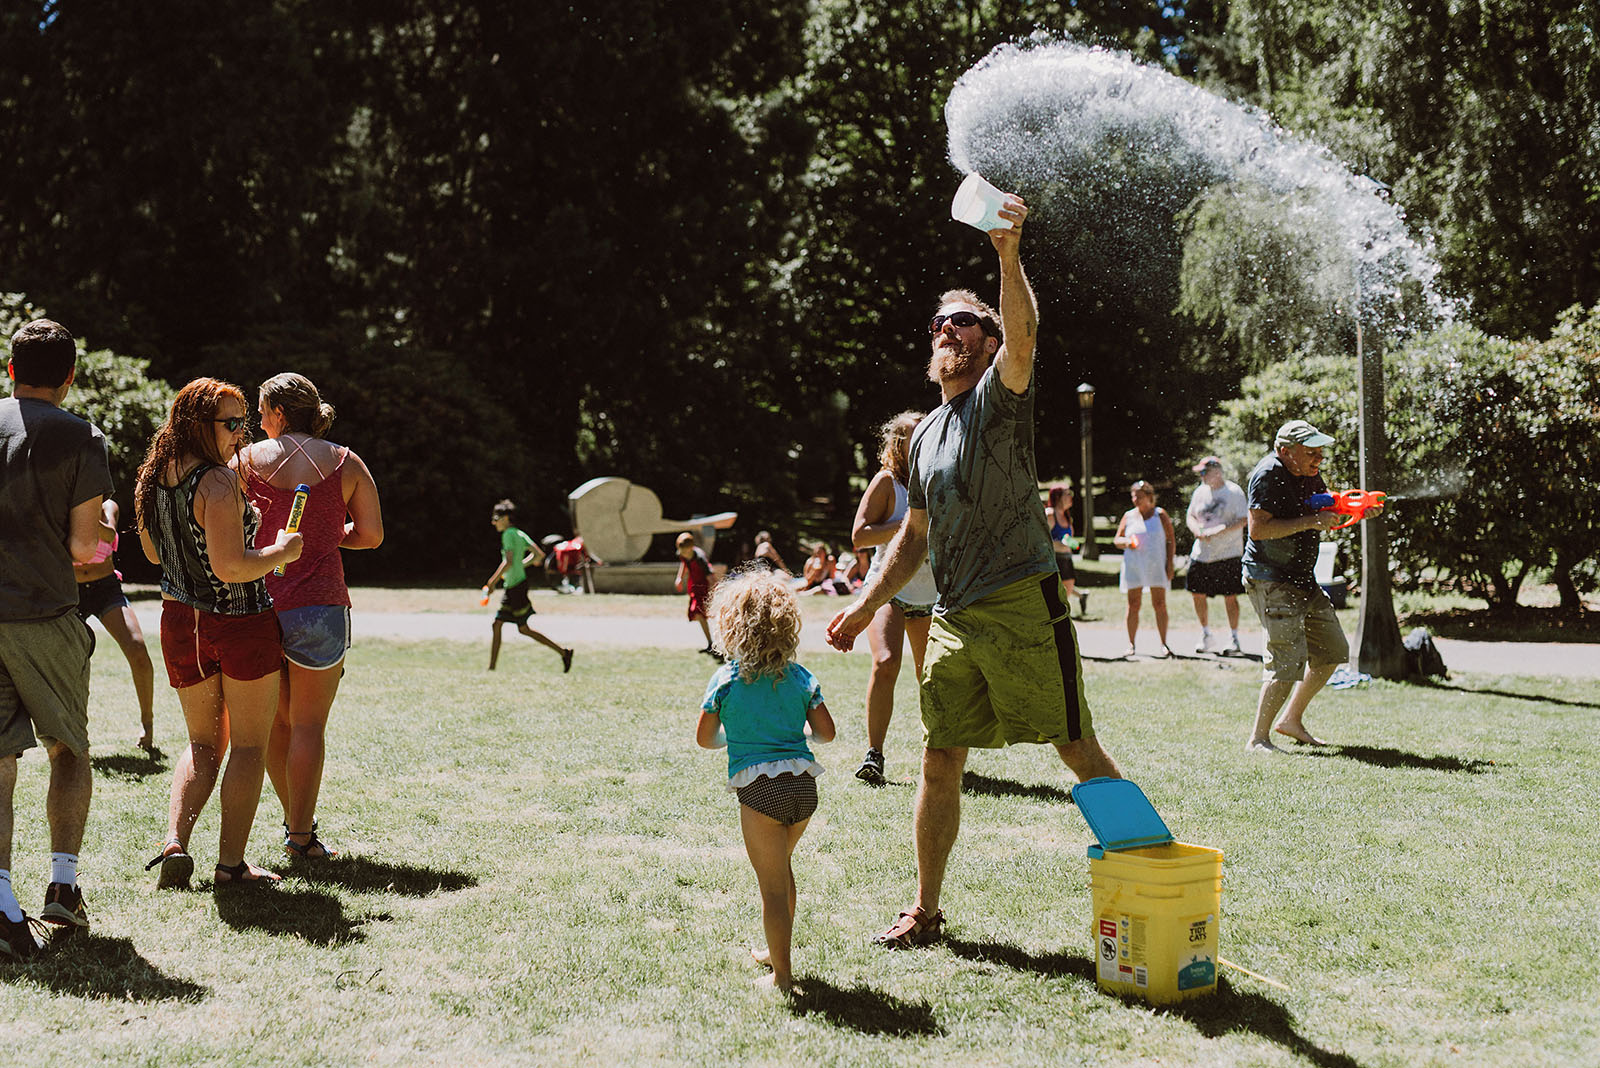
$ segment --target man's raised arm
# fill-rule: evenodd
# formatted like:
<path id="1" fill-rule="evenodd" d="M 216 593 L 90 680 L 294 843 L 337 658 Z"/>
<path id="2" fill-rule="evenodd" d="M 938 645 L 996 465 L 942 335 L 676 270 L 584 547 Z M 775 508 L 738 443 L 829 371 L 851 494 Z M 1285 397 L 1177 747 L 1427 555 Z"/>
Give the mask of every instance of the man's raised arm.
<path id="1" fill-rule="evenodd" d="M 1018 195 L 1008 194 L 1005 206 L 999 210 L 1000 216 L 1013 222 L 1011 228 L 988 232 L 1000 260 L 1000 295 L 999 308 L 1005 340 L 995 360 L 996 371 L 1007 389 L 1018 394 L 1026 391 L 1032 375 L 1037 336 L 1038 309 L 1034 293 L 1025 275 L 1020 258 L 1021 230 L 1029 209 Z"/>

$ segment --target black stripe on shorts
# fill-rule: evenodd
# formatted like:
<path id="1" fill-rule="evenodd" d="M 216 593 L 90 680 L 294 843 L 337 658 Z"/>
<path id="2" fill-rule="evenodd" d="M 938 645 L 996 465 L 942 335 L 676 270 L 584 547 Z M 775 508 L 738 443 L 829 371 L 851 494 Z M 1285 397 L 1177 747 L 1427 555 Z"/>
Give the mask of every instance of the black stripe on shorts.
<path id="1" fill-rule="evenodd" d="M 1068 613 L 1060 598 L 1061 583 L 1058 575 L 1051 575 L 1041 579 L 1040 586 L 1050 618 L 1055 621 L 1052 625 L 1068 721 L 1068 741 L 1078 741 L 1082 736 L 1081 718 L 1077 680 L 1077 649 L 1074 631 Z"/>

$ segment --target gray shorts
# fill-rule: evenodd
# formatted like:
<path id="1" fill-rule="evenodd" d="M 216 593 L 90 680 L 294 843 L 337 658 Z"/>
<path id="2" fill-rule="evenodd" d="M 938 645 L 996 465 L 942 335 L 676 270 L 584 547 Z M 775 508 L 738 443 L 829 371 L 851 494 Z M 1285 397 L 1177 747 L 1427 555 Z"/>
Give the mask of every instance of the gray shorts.
<path id="1" fill-rule="evenodd" d="M 313 670 L 326 670 L 339 666 L 351 646 L 350 609 L 346 606 L 307 606 L 278 612 L 278 617 L 283 633 L 283 650 L 285 659 L 298 666 Z"/>
<path id="2" fill-rule="evenodd" d="M 80 756 L 88 753 L 87 708 L 91 658 L 95 644 L 94 634 L 73 610 L 45 622 L 0 623 L 0 755 L 18 754 L 37 744 L 63 744 Z"/>
<path id="3" fill-rule="evenodd" d="M 1262 623 L 1265 634 L 1264 679 L 1268 681 L 1296 681 L 1303 677 L 1307 662 L 1322 667 L 1343 664 L 1349 660 L 1349 646 L 1327 594 L 1319 587 L 1310 589 L 1287 583 L 1246 579 L 1246 589 Z"/>

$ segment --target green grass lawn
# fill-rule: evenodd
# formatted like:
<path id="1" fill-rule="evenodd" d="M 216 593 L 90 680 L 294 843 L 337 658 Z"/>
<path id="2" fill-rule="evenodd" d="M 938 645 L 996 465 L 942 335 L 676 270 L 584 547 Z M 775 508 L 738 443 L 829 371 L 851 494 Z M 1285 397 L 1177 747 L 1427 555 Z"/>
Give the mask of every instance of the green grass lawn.
<path id="1" fill-rule="evenodd" d="M 1289 987 L 1285 991 L 1226 969 L 1217 995 L 1165 1011 L 1099 994 L 1092 978 L 1085 826 L 1066 795 L 1072 779 L 1043 746 L 975 753 L 944 902 L 950 939 L 941 947 L 893 955 L 869 944 L 914 892 L 910 813 L 919 740 L 911 679 L 903 677 L 888 754 L 892 786 L 873 792 L 850 777 L 861 750 L 865 657 L 813 656 L 842 740 L 823 748 L 823 804 L 795 855 L 800 894 L 794 970 L 806 993 L 793 1002 L 755 990 L 746 947 L 760 936 L 758 901 L 725 782 L 725 757 L 693 747 L 693 716 L 711 665 L 691 652 L 588 650 L 571 676 L 530 643 L 512 644 L 491 676 L 478 646 L 364 644 L 354 652 L 333 724 L 320 824 L 347 857 L 267 890 L 157 892 L 141 867 L 160 838 L 181 723 L 170 691 L 158 695 L 159 762 L 145 761 L 124 740 L 134 717 L 125 668 L 108 646 L 95 661 L 96 796 L 81 868 L 94 927 L 28 967 L 0 966 L 2 1061 L 151 1063 L 887 1064 L 1593 1064 L 1600 1060 L 1600 834 L 1593 825 L 1600 683 L 1461 675 L 1443 687 L 1384 684 L 1319 697 L 1308 722 L 1343 747 L 1267 758 L 1242 751 L 1259 677 L 1249 664 L 1147 662 L 1088 665 L 1088 687 L 1101 737 L 1181 839 L 1225 852 L 1221 955 Z M 26 906 L 37 911 L 47 877 L 43 760 L 35 750 L 21 762 L 14 878 Z M 264 800 L 249 856 L 277 857 L 279 811 Z M 200 875 L 215 861 L 215 801 L 193 837 Z"/>

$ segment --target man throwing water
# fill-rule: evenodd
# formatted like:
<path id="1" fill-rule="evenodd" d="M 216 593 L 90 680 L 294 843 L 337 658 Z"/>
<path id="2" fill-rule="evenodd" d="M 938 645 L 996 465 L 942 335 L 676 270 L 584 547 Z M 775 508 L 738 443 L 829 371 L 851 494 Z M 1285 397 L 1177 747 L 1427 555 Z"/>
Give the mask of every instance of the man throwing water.
<path id="1" fill-rule="evenodd" d="M 1084 695 L 1077 646 L 1038 498 L 1033 438 L 1034 379 L 1037 305 L 1020 260 L 1020 235 L 1028 210 L 1021 197 L 1009 195 L 999 213 L 1011 226 L 988 232 L 1000 265 L 1000 315 L 970 291 L 945 292 L 933 319 L 929 378 L 940 386 L 943 403 L 922 422 L 911 439 L 907 513 L 875 584 L 828 625 L 829 644 L 847 652 L 878 610 L 910 579 L 926 554 L 939 592 L 920 689 L 926 748 L 913 818 L 918 868 L 917 901 L 875 940 L 894 949 L 929 944 L 941 936 L 940 894 L 948 858 L 959 830 L 961 778 L 969 747 L 996 748 L 1015 743 L 1052 743 L 1079 779 L 1120 775 L 1116 765 L 1096 740 Z"/>

